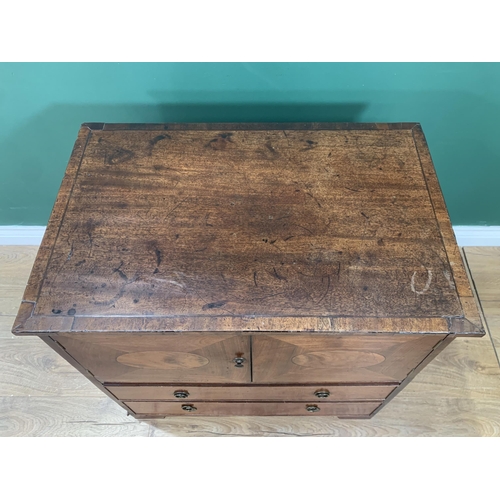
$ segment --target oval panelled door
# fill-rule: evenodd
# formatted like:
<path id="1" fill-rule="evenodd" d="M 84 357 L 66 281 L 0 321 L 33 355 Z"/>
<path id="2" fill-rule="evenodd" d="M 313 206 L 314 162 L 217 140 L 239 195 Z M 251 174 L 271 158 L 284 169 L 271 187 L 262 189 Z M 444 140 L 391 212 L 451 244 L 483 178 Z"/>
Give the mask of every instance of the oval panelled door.
<path id="1" fill-rule="evenodd" d="M 253 381 L 257 383 L 309 383 L 314 382 L 323 383 L 327 382 L 338 383 L 361 383 L 400 382 L 429 352 L 442 338 L 441 335 L 411 335 L 389 336 L 388 335 L 345 337 L 277 335 L 269 336 L 254 336 L 252 340 Z"/>
<path id="2" fill-rule="evenodd" d="M 348 369 L 352 367 L 361 368 L 373 366 L 381 363 L 385 361 L 385 357 L 380 354 L 372 352 L 363 352 L 363 351 L 336 349 L 338 350 L 315 351 L 295 356 L 290 361 L 296 365 L 314 369 Z"/>
<path id="3" fill-rule="evenodd" d="M 183 352 L 155 351 L 142 351 L 129 353 L 118 356 L 117 362 L 121 364 L 136 368 L 142 368 L 164 370 L 192 369 L 201 367 L 209 363 L 209 359 L 203 356 L 196 354 Z"/>
<path id="4" fill-rule="evenodd" d="M 167 383 L 174 382 L 223 383 L 243 383 L 250 382 L 250 364 L 245 360 L 250 359 L 250 337 L 222 335 L 208 335 L 204 336 L 196 334 L 184 335 L 140 335 L 120 336 L 94 333 L 81 335 L 75 334 L 61 334 L 54 337 L 77 361 L 83 365 L 100 381 L 106 383 Z M 244 361 L 236 362 L 240 358 Z"/>

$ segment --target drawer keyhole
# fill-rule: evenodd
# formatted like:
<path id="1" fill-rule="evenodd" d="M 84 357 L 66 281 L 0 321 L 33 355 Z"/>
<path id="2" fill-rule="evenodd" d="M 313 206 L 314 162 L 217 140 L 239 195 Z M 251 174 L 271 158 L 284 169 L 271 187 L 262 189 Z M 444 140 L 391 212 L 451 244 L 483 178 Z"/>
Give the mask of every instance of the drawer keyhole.
<path id="1" fill-rule="evenodd" d="M 188 391 L 182 390 L 176 390 L 173 394 L 175 398 L 184 399 L 188 398 L 189 394 Z"/>
<path id="2" fill-rule="evenodd" d="M 306 405 L 306 409 L 307 411 L 312 413 L 319 412 L 320 410 L 320 408 L 316 405 Z"/>
<path id="3" fill-rule="evenodd" d="M 234 364 L 235 362 L 235 367 L 240 368 L 244 367 L 243 366 L 243 364 L 246 360 L 245 358 L 241 357 L 237 357 L 233 359 Z"/>
<path id="4" fill-rule="evenodd" d="M 315 390 L 314 395 L 317 397 L 322 399 L 330 396 L 330 392 L 328 390 L 324 389 L 320 389 L 316 391 Z"/>
<path id="5" fill-rule="evenodd" d="M 193 412 L 197 410 L 197 408 L 195 406 L 191 405 L 182 405 L 181 407 L 183 411 Z"/>

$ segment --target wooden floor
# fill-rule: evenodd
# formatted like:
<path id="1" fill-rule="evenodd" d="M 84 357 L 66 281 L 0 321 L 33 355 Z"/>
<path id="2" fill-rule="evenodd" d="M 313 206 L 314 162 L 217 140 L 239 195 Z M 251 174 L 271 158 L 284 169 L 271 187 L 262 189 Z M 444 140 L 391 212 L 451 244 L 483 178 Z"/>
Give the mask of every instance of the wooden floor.
<path id="1" fill-rule="evenodd" d="M 489 333 L 481 339 L 457 339 L 430 364 L 389 404 L 371 420 L 339 420 L 333 417 L 192 417 L 139 421 L 127 416 L 124 410 L 103 394 L 38 338 L 13 336 L 10 332 L 36 252 L 36 247 L 0 246 L 0 436 L 300 436 L 500 436 L 500 368 L 498 354 L 500 347 L 500 247 L 466 247 L 465 254 L 481 303 Z"/>

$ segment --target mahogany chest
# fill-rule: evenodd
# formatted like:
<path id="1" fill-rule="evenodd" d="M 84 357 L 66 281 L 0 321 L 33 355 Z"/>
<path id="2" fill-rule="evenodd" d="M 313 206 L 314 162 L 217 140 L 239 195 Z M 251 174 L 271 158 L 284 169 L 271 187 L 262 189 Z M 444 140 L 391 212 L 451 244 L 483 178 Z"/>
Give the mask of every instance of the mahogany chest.
<path id="1" fill-rule="evenodd" d="M 384 124 L 315 123 L 260 124 L 90 124 L 82 125 L 26 289 L 12 333 L 38 336 L 131 414 L 142 419 L 178 415 L 324 415 L 352 418 L 370 418 L 443 348 L 456 337 L 485 335 L 422 130 L 414 123 Z"/>

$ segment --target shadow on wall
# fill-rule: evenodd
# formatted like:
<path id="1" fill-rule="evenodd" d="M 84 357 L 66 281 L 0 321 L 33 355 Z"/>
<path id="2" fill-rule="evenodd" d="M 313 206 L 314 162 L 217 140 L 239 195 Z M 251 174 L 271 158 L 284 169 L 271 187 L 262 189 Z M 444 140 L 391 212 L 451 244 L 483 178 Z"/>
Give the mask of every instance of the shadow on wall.
<path id="1" fill-rule="evenodd" d="M 130 123 L 183 122 L 222 122 L 281 121 L 285 122 L 298 121 L 358 121 L 366 105 L 345 103 L 299 104 L 230 104 L 226 103 L 174 104 L 161 103 L 156 105 L 69 105 L 57 104 L 46 109 L 0 143 L 0 163 L 4 180 L 0 187 L 0 224 L 45 225 L 49 216 L 81 123 L 87 122 Z"/>
<path id="2" fill-rule="evenodd" d="M 458 224 L 480 224 L 485 222 L 476 220 L 474 214 L 483 213 L 490 217 L 489 224 L 500 224 L 500 208 L 497 202 L 500 179 L 500 144 L 495 119 L 500 113 L 500 107 L 474 94 L 441 91 L 429 92 L 406 92 L 370 91 L 370 102 L 366 101 L 366 93 L 360 92 L 335 93 L 335 103 L 331 93 L 306 93 L 289 95 L 285 92 L 262 96 L 258 94 L 242 93 L 231 95 L 222 92 L 200 94 L 157 92 L 150 92 L 150 96 L 159 104 L 87 105 L 55 104 L 36 116 L 22 127 L 12 132 L 0 145 L 0 164 L 2 179 L 0 186 L 0 224 L 46 224 L 68 161 L 80 124 L 84 122 L 120 122 L 131 123 L 164 122 L 282 122 L 300 121 L 365 122 L 420 122 L 426 135 L 453 223 Z"/>

